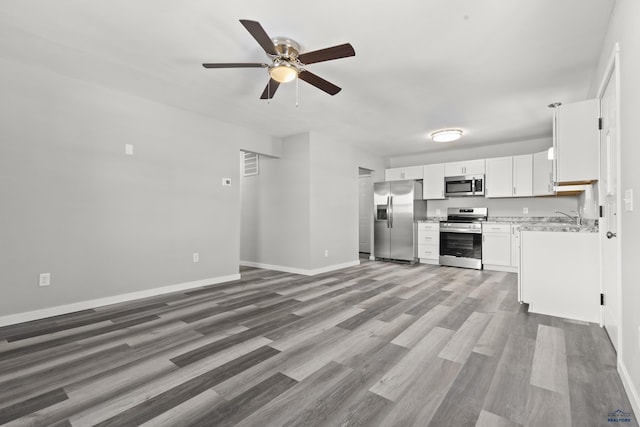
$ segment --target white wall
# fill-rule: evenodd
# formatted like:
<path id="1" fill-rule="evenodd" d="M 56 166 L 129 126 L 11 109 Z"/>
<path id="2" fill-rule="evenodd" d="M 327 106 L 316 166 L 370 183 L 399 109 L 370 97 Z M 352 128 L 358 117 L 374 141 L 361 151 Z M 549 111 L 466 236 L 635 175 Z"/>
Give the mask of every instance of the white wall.
<path id="1" fill-rule="evenodd" d="M 621 310 L 622 314 L 621 331 L 622 337 L 619 355 L 619 368 L 627 382 L 629 394 L 635 404 L 634 408 L 636 419 L 640 414 L 640 271 L 636 263 L 640 254 L 640 206 L 637 200 L 640 189 L 640 173 L 637 168 L 640 157 L 640 128 L 637 123 L 640 112 L 640 26 L 637 21 L 640 16 L 640 3 L 636 0 L 617 0 L 615 8 L 610 22 L 609 31 L 602 49 L 596 75 L 592 85 L 590 96 L 594 97 L 600 83 L 616 42 L 620 44 L 620 74 L 621 96 L 620 103 L 621 173 L 620 192 L 632 188 L 636 196 L 636 202 L 633 211 L 625 211 L 623 206 L 619 207 L 619 213 L 622 223 L 618 233 L 622 249 L 621 253 L 622 269 Z"/>
<path id="2" fill-rule="evenodd" d="M 556 209 L 572 215 L 571 210 L 577 210 L 577 200 L 576 196 L 553 196 L 551 197 L 521 198 L 503 198 L 465 197 L 459 197 L 442 200 L 429 200 L 427 203 L 427 213 L 429 217 L 445 217 L 447 207 L 487 207 L 489 216 L 492 217 L 544 217 L 563 216 L 555 213 Z M 528 207 L 528 214 L 523 213 L 523 207 Z M 440 209 L 440 214 L 436 211 Z"/>
<path id="3" fill-rule="evenodd" d="M 241 231 L 241 261 L 297 269 L 309 269 L 310 221 L 310 205 L 309 201 L 310 183 L 309 158 L 310 154 L 309 141 L 309 133 L 283 138 L 281 148 L 281 158 L 260 157 L 260 175 L 241 178 L 241 210 L 242 214 Z"/>
<path id="4" fill-rule="evenodd" d="M 546 150 L 553 145 L 551 134 L 552 130 L 552 113 L 550 109 L 549 116 L 549 137 L 509 143 L 498 144 L 479 147 L 470 147 L 456 148 L 456 142 L 447 143 L 451 148 L 444 149 L 440 151 L 421 153 L 413 155 L 393 157 L 389 159 L 389 167 L 397 167 L 441 163 L 469 160 L 536 153 Z"/>
<path id="5" fill-rule="evenodd" d="M 49 72 L 44 69 L 2 59 L 0 65 L 0 197 L 2 203 L 0 226 L 0 317 L 20 313 L 206 279 L 237 275 L 239 259 L 239 176 L 238 151 L 243 142 L 270 150 L 274 141 L 270 136 L 261 135 L 204 117 Z M 38 274 L 47 272 L 53 274 L 51 287 L 38 287 Z M 125 143 L 134 144 L 134 156 L 124 156 Z M 221 187 L 222 177 L 232 178 L 232 187 Z M 200 252 L 200 263 L 192 263 L 192 252 Z"/>
<path id="6" fill-rule="evenodd" d="M 323 134 L 311 132 L 282 139 L 282 156 L 278 158 L 261 158 L 260 175 L 242 178 L 242 217 L 241 260 L 247 265 L 259 265 L 308 274 L 351 263 L 358 262 L 358 181 L 359 167 L 372 169 L 376 180 L 382 180 L 384 175 L 384 162 L 382 158 L 367 153 Z M 323 256 L 327 249 L 329 257 Z"/>
<path id="7" fill-rule="evenodd" d="M 316 132 L 311 132 L 311 213 L 311 247 L 310 251 L 311 267 L 315 269 L 357 261 L 359 257 L 359 167 L 374 170 L 374 180 L 384 179 L 384 164 L 382 159 L 367 153 L 341 141 L 337 141 L 326 135 Z M 325 250 L 329 250 L 329 257 L 324 256 Z"/>

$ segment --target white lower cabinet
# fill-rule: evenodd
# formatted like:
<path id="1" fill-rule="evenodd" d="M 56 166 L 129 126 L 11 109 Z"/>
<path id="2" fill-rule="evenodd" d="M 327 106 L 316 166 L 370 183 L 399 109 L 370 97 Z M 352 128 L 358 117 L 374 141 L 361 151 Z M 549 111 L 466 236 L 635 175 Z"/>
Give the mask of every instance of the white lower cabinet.
<path id="1" fill-rule="evenodd" d="M 520 233 L 519 228 L 521 227 L 517 224 L 511 224 L 511 266 L 515 269 L 519 268 L 520 254 Z"/>
<path id="2" fill-rule="evenodd" d="M 561 317 L 577 320 L 597 323 L 601 322 L 600 291 L 599 279 L 600 275 L 598 241 L 598 233 L 527 231 L 522 231 L 521 236 L 521 257 L 519 271 L 519 300 L 529 304 L 529 312 Z"/>
<path id="3" fill-rule="evenodd" d="M 511 257 L 512 248 L 511 237 L 511 225 L 500 223 L 484 223 L 482 227 L 482 258 L 483 268 L 490 270 L 511 271 L 516 271 L 512 268 Z"/>
<path id="4" fill-rule="evenodd" d="M 439 223 L 437 222 L 429 223 L 431 222 L 418 223 L 418 257 L 421 262 L 432 264 L 439 264 Z"/>

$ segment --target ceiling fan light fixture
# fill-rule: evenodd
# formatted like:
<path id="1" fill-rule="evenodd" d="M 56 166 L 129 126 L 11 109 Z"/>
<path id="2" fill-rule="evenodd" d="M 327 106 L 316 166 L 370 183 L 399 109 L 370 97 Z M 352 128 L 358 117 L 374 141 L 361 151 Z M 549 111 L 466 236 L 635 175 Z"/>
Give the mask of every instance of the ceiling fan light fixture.
<path id="1" fill-rule="evenodd" d="M 280 83 L 284 83 L 289 82 L 295 79 L 298 75 L 298 71 L 296 67 L 289 63 L 284 61 L 276 61 L 273 66 L 269 68 L 269 74 L 272 79 Z"/>
<path id="2" fill-rule="evenodd" d="M 445 129 L 439 130 L 431 133 L 431 137 L 434 142 L 449 142 L 454 141 L 460 139 L 463 133 L 462 129 Z"/>

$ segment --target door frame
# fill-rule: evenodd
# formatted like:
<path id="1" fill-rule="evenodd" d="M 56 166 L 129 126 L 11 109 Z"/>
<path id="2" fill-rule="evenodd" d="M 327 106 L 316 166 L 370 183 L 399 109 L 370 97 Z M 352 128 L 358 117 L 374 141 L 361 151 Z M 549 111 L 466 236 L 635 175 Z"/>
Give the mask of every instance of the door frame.
<path id="1" fill-rule="evenodd" d="M 615 140 L 617 146 L 616 155 L 616 180 L 618 188 L 616 195 L 616 203 L 619 214 L 621 208 L 622 198 L 620 189 L 621 179 L 621 164 L 620 99 L 620 75 L 619 58 L 620 48 L 618 43 L 615 43 L 612 54 L 606 67 L 599 87 L 597 93 L 597 98 L 601 101 L 608 86 L 611 77 L 615 75 L 615 89 L 616 121 L 615 125 L 617 130 Z M 618 256 L 616 264 L 616 279 L 614 285 L 616 289 L 618 313 L 617 314 L 617 332 L 616 341 L 618 346 L 617 350 L 618 358 L 620 358 L 623 350 L 623 346 L 621 330 L 622 315 L 621 311 L 622 305 L 621 285 L 622 269 L 621 256 L 622 252 L 621 243 L 621 215 L 618 214 L 616 220 L 616 228 L 618 236 L 615 240 Z M 602 266 L 603 239 L 606 239 L 606 234 L 600 229 L 600 261 Z M 604 284 L 603 275 L 601 272 L 600 283 L 601 292 L 604 292 Z M 604 326 L 604 308 L 602 308 L 600 326 Z M 600 205 L 601 194 L 598 195 L 598 204 Z M 600 193 L 605 189 L 599 189 Z"/>

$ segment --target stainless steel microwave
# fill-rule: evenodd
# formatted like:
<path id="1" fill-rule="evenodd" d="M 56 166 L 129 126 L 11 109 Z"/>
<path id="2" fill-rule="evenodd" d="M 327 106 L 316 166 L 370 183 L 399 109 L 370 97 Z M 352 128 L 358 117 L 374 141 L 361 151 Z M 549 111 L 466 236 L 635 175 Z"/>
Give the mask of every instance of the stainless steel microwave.
<path id="1" fill-rule="evenodd" d="M 484 175 L 466 175 L 462 176 L 445 177 L 445 196 L 449 197 L 466 196 L 485 196 Z"/>

